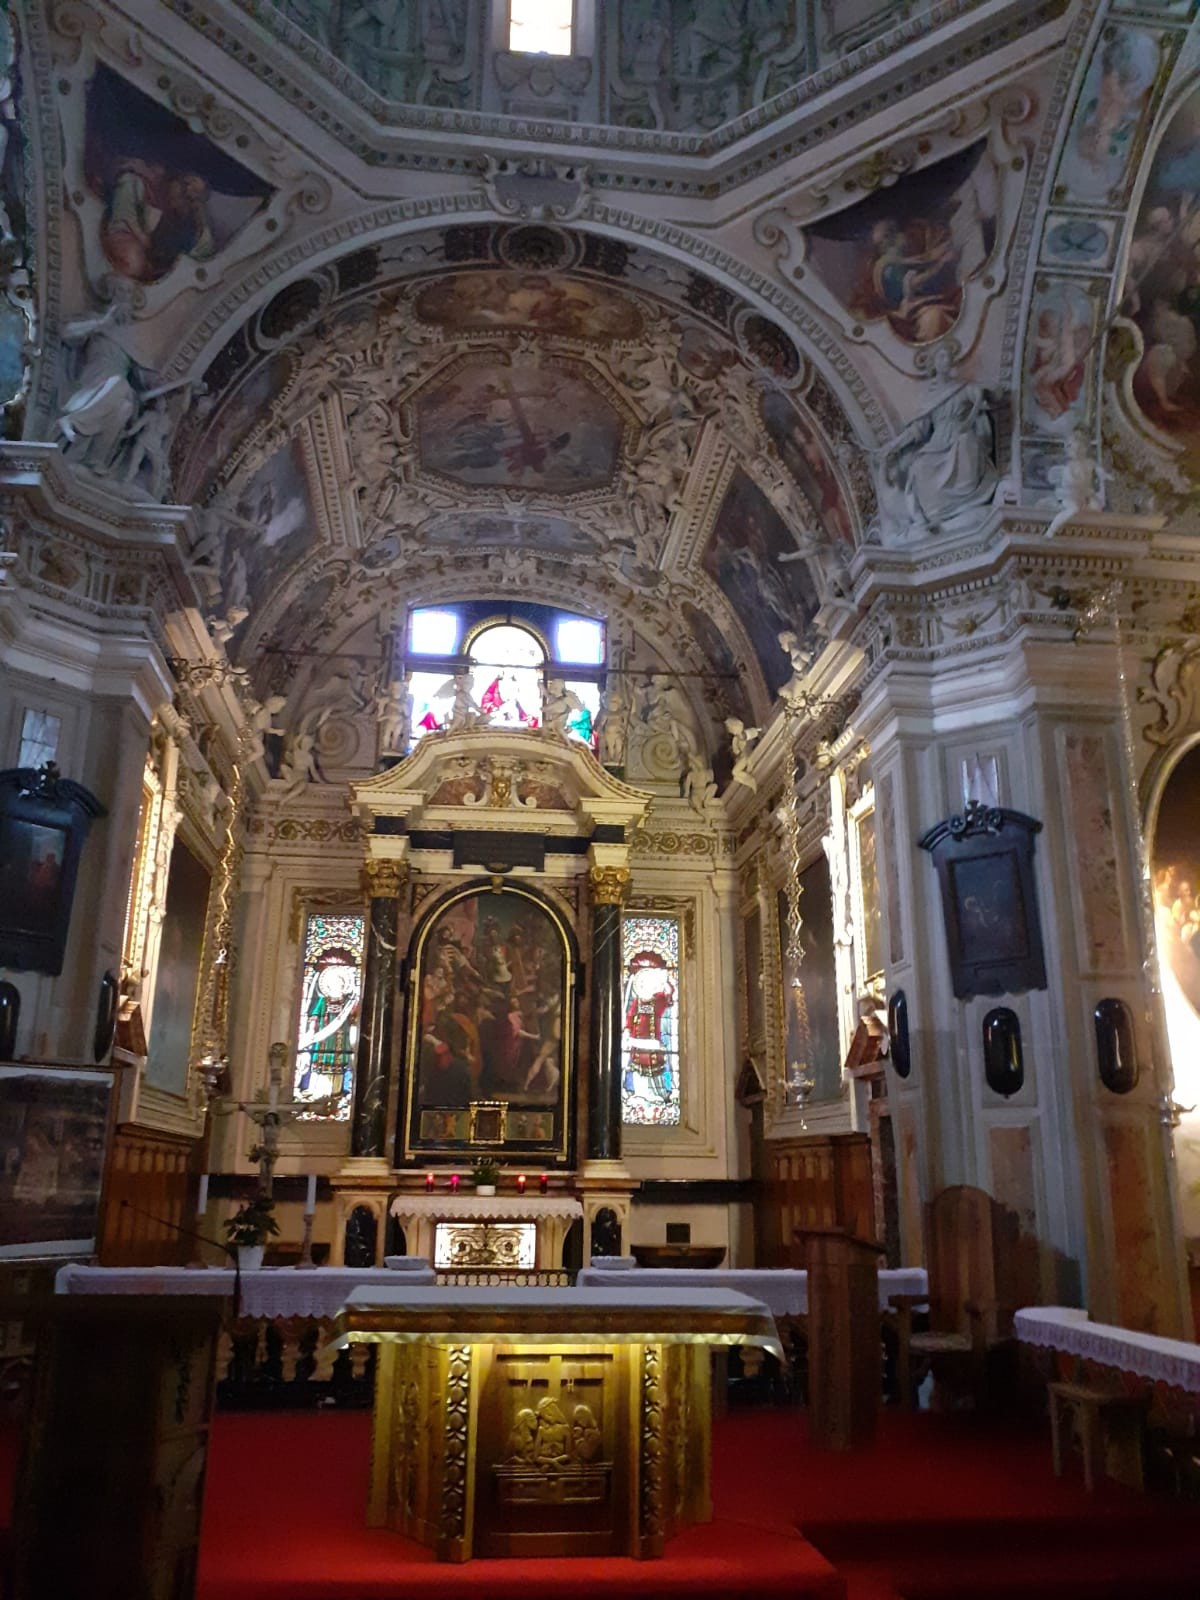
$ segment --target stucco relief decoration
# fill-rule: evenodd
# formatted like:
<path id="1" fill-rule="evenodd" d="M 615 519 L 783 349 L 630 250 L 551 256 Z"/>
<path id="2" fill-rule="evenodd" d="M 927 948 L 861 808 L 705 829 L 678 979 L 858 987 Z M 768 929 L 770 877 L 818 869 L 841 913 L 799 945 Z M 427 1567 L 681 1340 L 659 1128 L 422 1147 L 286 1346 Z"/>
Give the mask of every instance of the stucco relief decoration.
<path id="1" fill-rule="evenodd" d="M 10 14 L 0 15 L 0 400 L 5 436 L 19 436 L 32 359 L 37 347 L 38 322 L 33 272 L 34 258 L 29 230 L 29 172 L 26 138 L 18 110 L 22 94 L 21 47 Z"/>
<path id="2" fill-rule="evenodd" d="M 1114 783 L 1103 735 L 1070 730 L 1063 735 L 1063 749 L 1074 824 L 1070 833 L 1084 915 L 1082 960 L 1090 969 L 1123 968 L 1128 960 L 1118 862 L 1119 853 L 1110 800 Z"/>
<path id="3" fill-rule="evenodd" d="M 1033 101 L 1019 92 L 975 113 L 965 143 L 961 117 L 952 125 L 903 142 L 761 214 L 754 225 L 757 240 L 777 252 L 777 273 L 823 311 L 846 339 L 870 344 L 894 367 L 910 373 L 927 370 L 930 348 L 953 335 L 957 351 L 970 351 L 981 333 L 986 306 L 1005 286 L 1007 253 L 1018 211 L 1028 152 L 1017 131 L 1032 116 Z"/>
<path id="4" fill-rule="evenodd" d="M 798 0 L 742 0 L 738 3 L 708 3 L 682 7 L 660 0 L 622 0 L 602 8 L 608 33 L 608 60 L 611 64 L 610 119 L 621 126 L 651 129 L 714 129 L 794 83 L 806 66 L 807 7 Z"/>

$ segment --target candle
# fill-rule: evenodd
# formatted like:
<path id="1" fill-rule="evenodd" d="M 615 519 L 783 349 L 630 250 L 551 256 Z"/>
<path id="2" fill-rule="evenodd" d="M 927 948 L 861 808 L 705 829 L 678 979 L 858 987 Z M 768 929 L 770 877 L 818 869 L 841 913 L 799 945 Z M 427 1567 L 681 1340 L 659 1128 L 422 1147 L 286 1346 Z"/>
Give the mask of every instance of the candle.
<path id="1" fill-rule="evenodd" d="M 307 1180 L 307 1187 L 304 1211 L 306 1217 L 312 1216 L 315 1211 L 317 1178 L 315 1174 L 309 1174 Z"/>
<path id="2" fill-rule="evenodd" d="M 539 1178 L 539 1192 L 544 1195 L 548 1193 L 549 1181 L 548 1174 L 542 1173 Z"/>
<path id="3" fill-rule="evenodd" d="M 518 1193 L 522 1195 L 525 1193 L 527 1184 L 526 1176 L 522 1174 L 517 1176 L 516 1184 Z"/>
<path id="4" fill-rule="evenodd" d="M 209 1187 L 209 1174 L 205 1173 L 200 1176 L 196 1212 L 197 1216 L 202 1216 L 207 1212 Z"/>
<path id="5" fill-rule="evenodd" d="M 449 1185 L 451 1193 L 456 1194 L 459 1187 L 459 1174 L 451 1174 L 449 1181 Z"/>
<path id="6" fill-rule="evenodd" d="M 425 1176 L 425 1188 L 427 1193 L 432 1192 L 435 1187 L 435 1177 L 432 1172 L 428 1172 Z"/>

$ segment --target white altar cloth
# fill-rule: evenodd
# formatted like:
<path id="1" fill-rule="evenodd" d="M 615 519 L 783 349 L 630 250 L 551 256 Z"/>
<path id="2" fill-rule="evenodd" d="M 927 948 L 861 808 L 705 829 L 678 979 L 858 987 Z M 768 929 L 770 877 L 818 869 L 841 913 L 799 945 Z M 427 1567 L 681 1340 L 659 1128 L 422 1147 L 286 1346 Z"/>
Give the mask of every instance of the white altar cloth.
<path id="1" fill-rule="evenodd" d="M 359 1288 L 347 1297 L 341 1321 L 347 1325 L 333 1346 L 375 1340 L 402 1341 L 443 1337 L 463 1343 L 472 1338 L 508 1342 L 514 1338 L 507 1321 L 513 1314 L 556 1313 L 563 1324 L 521 1328 L 520 1344 L 561 1344 L 568 1322 L 573 1340 L 580 1337 L 579 1324 L 586 1324 L 587 1336 L 602 1343 L 686 1342 L 759 1345 L 783 1360 L 768 1308 L 761 1300 L 726 1288 L 632 1287 L 626 1282 L 617 1287 L 551 1288 L 518 1286 L 381 1288 L 373 1284 Z M 693 1313 L 710 1331 L 684 1335 L 654 1328 L 658 1313 Z M 718 1321 L 726 1316 L 739 1330 L 722 1334 Z M 747 1317 L 760 1323 L 757 1333 L 744 1329 Z M 386 1325 L 372 1329 L 364 1325 L 376 1316 Z M 487 1334 L 487 1326 L 494 1316 L 499 1332 Z M 405 1315 L 413 1317 L 410 1329 L 401 1325 Z M 632 1325 L 622 1331 L 621 1322 Z"/>
<path id="2" fill-rule="evenodd" d="M 394 1197 L 390 1207 L 391 1214 L 402 1221 L 423 1218 L 441 1221 L 571 1219 L 582 1217 L 583 1209 L 579 1200 L 571 1197 L 543 1196 L 539 1194 L 482 1196 L 472 1192 L 453 1194 L 444 1190 L 426 1194 L 404 1194 Z"/>
<path id="3" fill-rule="evenodd" d="M 808 1310 L 807 1271 L 803 1269 L 750 1269 L 598 1268 L 593 1266 L 580 1270 L 577 1281 L 579 1288 L 618 1287 L 624 1289 L 670 1287 L 706 1287 L 736 1291 L 765 1303 L 774 1317 L 806 1315 Z M 928 1278 L 924 1268 L 880 1269 L 879 1276 L 879 1298 L 881 1310 L 887 1309 L 889 1296 L 896 1294 L 928 1294 Z"/>
<path id="4" fill-rule="evenodd" d="M 425 1263 L 424 1270 L 413 1268 L 400 1273 L 386 1268 L 360 1269 L 321 1267 L 310 1270 L 282 1267 L 241 1272 L 241 1314 L 247 1317 L 275 1319 L 297 1317 L 333 1319 L 354 1290 L 372 1285 L 396 1289 L 398 1284 L 426 1288 L 436 1282 L 434 1270 Z M 57 1294 L 198 1295 L 233 1297 L 235 1276 L 233 1268 L 183 1268 L 161 1267 L 110 1268 L 70 1264 L 61 1268 L 56 1277 Z"/>
<path id="5" fill-rule="evenodd" d="M 1059 1351 L 1192 1394 L 1200 1395 L 1200 1344 L 1138 1332 L 1113 1325 L 1092 1323 L 1085 1311 L 1059 1307 L 1033 1307 L 1016 1311 L 1014 1321 L 1018 1342 Z"/>

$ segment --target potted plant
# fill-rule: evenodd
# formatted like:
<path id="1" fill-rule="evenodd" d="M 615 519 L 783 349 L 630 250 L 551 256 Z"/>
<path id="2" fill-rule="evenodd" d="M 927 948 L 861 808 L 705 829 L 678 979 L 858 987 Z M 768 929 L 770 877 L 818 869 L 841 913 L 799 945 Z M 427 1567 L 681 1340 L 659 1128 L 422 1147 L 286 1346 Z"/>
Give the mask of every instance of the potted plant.
<path id="1" fill-rule="evenodd" d="M 243 1270 L 256 1270 L 262 1267 L 265 1244 L 267 1240 L 278 1235 L 280 1230 L 274 1215 L 274 1201 L 266 1195 L 258 1194 L 223 1223 L 229 1244 L 237 1249 L 239 1266 Z"/>
<path id="2" fill-rule="evenodd" d="M 477 1194 L 484 1195 L 495 1195 L 500 1173 L 499 1165 L 490 1157 L 481 1157 L 475 1163 L 472 1173 L 472 1178 Z"/>

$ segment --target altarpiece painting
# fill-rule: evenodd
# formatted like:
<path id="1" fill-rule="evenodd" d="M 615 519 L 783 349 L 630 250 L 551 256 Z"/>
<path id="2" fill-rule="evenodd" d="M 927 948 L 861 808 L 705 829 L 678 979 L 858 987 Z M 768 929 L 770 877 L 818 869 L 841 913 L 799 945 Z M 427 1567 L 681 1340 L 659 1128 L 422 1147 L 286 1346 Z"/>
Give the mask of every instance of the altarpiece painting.
<path id="1" fill-rule="evenodd" d="M 462 1156 L 474 1146 L 502 1147 L 544 1159 L 568 1158 L 570 1090 L 574 1025 L 574 965 L 571 936 L 556 912 L 534 894 L 508 885 L 499 889 L 468 887 L 442 903 L 419 929 L 413 944 L 407 1042 L 408 1097 L 405 1138 L 408 1152 Z"/>

